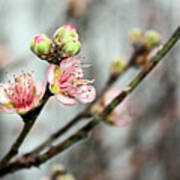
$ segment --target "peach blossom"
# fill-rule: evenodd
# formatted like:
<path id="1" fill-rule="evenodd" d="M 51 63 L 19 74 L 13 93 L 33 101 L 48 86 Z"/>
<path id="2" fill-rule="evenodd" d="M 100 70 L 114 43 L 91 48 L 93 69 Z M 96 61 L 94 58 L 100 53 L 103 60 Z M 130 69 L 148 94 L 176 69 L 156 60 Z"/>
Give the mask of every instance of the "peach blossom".
<path id="1" fill-rule="evenodd" d="M 3 105 L 0 107 L 0 111 L 2 111 L 8 113 L 16 113 L 23 114 L 31 110 L 41 104 L 41 100 L 45 92 L 46 86 L 44 82 L 40 81 L 36 84 L 34 84 L 33 78 L 31 74 L 22 72 L 19 76 L 14 76 L 14 82 L 13 84 L 10 80 L 8 83 L 0 83 L 0 103 Z"/>
<path id="2" fill-rule="evenodd" d="M 91 85 L 91 81 L 83 79 L 83 71 L 81 65 L 81 59 L 79 58 L 80 59 L 67 58 L 60 63 L 60 67 L 53 64 L 50 65 L 47 72 L 47 80 L 49 83 L 51 92 L 54 93 L 58 101 L 59 101 L 65 105 L 75 105 L 78 99 L 84 104 L 92 102 L 95 98 L 96 96 L 96 92 L 95 88 Z"/>

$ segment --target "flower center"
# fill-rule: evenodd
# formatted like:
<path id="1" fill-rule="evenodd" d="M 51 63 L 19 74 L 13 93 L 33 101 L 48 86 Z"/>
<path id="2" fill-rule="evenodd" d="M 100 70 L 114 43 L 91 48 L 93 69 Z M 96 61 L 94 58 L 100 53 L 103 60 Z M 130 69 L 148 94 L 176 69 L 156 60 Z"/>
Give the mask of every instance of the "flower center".
<path id="1" fill-rule="evenodd" d="M 33 100 L 34 92 L 35 94 L 35 89 L 33 79 L 30 73 L 27 74 L 23 72 L 18 76 L 19 77 L 14 76 L 14 82 L 13 84 L 10 80 L 8 88 L 5 89 L 5 91 L 8 97 L 11 101 L 12 105 L 18 108 L 20 107 L 24 107 L 31 104 Z"/>

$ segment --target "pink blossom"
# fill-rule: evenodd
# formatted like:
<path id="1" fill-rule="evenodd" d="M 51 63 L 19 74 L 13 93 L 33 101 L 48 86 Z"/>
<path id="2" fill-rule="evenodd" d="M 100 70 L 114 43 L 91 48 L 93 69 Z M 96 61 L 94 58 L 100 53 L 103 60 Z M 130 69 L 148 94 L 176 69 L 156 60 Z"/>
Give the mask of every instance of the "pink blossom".
<path id="1" fill-rule="evenodd" d="M 0 83 L 0 102 L 2 105 L 2 107 L 0 107 L 0 110 L 7 113 L 16 113 L 23 114 L 29 111 L 39 105 L 40 105 L 41 101 L 42 98 L 45 92 L 46 86 L 44 82 L 40 80 L 35 86 L 32 75 L 28 73 L 21 72 L 19 76 L 14 76 L 14 82 L 13 84 L 10 80 L 8 83 Z"/>
<path id="2" fill-rule="evenodd" d="M 83 79 L 83 71 L 81 65 L 81 59 L 79 58 L 80 59 L 67 58 L 61 62 L 59 67 L 53 64 L 51 64 L 47 72 L 47 80 L 49 83 L 51 92 L 54 93 L 57 99 L 58 100 L 65 105 L 75 105 L 78 99 L 83 103 L 89 103 L 93 101 L 94 100 L 96 96 L 96 92 L 95 88 L 91 85 L 91 81 Z"/>
<path id="3" fill-rule="evenodd" d="M 118 127 L 126 126 L 128 124 L 128 120 L 130 119 L 129 115 L 128 110 L 130 103 L 126 101 L 116 107 L 113 111 L 105 120 L 106 121 L 109 123 Z M 92 108 L 92 111 L 93 113 L 102 112 L 102 111 L 105 107 L 106 106 L 116 97 L 120 94 L 121 90 L 117 88 L 112 88 L 106 92 L 102 99 Z"/>

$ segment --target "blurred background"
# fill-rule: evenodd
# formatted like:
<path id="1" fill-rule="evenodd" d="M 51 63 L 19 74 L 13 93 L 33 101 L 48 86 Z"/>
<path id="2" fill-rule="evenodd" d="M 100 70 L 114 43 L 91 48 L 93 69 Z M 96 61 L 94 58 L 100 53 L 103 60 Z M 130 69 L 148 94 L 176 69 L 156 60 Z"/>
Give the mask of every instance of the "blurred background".
<path id="1" fill-rule="evenodd" d="M 35 71 L 34 76 L 36 80 L 45 80 L 45 72 L 48 67 L 48 63 L 40 60 L 29 50 L 30 43 L 33 36 L 40 33 L 46 33 L 51 37 L 57 28 L 64 24 L 73 24 L 79 31 L 82 44 L 82 50 L 79 56 L 85 56 L 85 63 L 92 63 L 92 67 L 85 72 L 87 77 L 96 79 L 95 85 L 98 93 L 103 88 L 109 76 L 109 67 L 113 58 L 119 56 L 123 56 L 128 59 L 131 55 L 132 49 L 128 42 L 128 32 L 135 27 L 139 27 L 144 31 L 148 29 L 155 29 L 160 33 L 164 43 L 179 24 L 180 14 L 180 0 L 174 0 L 87 0 L 0 0 L 0 76 L 1 82 L 7 82 L 6 71 L 10 76 L 22 70 L 29 71 Z M 68 172 L 73 174 L 79 180 L 180 180 L 180 121 L 179 105 L 180 96 L 179 92 L 180 65 L 179 61 L 180 55 L 179 44 L 166 56 L 166 60 L 159 65 L 128 98 L 127 100 L 131 102 L 131 108 L 126 111 L 131 119 L 128 126 L 121 128 L 115 128 L 102 123 L 93 130 L 93 135 L 88 139 L 79 143 L 41 166 L 40 168 L 33 168 L 29 170 L 24 170 L 2 178 L 2 180 L 27 180 L 34 179 L 38 180 L 48 176 L 50 170 L 53 165 L 58 163 L 62 164 L 67 168 Z M 60 104 L 55 99 L 51 98 L 43 110 L 31 132 L 20 149 L 20 155 L 31 150 L 51 134 L 69 121 L 74 116 L 86 106 L 79 104 L 74 107 L 67 107 Z M 23 125 L 18 115 L 11 115 L 0 113 L 0 158 L 5 154 L 15 140 Z M 132 68 L 113 86 L 123 88 L 129 83 L 138 72 L 138 70 Z"/>

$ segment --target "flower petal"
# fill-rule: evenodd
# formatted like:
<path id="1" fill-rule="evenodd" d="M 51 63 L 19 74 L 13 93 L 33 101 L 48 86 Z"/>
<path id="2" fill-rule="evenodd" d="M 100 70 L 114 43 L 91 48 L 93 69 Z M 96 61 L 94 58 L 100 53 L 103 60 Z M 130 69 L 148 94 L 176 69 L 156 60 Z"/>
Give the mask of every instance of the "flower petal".
<path id="1" fill-rule="evenodd" d="M 46 87 L 46 83 L 45 85 L 44 81 L 38 81 L 40 82 L 36 83 L 35 88 L 36 88 L 35 97 L 34 95 L 33 100 L 31 104 L 24 108 L 25 109 L 25 111 L 29 111 L 30 110 L 35 107 L 39 105 L 41 100 L 43 97 L 45 93 Z M 28 109 L 26 110 L 26 107 Z M 24 110 L 21 110 L 23 111 L 24 111 Z"/>
<path id="2" fill-rule="evenodd" d="M 94 87 L 90 85 L 81 85 L 83 86 L 79 87 L 80 88 L 79 91 L 78 97 L 81 102 L 85 104 L 88 103 L 92 102 L 96 97 L 96 91 Z"/>
<path id="3" fill-rule="evenodd" d="M 77 67 L 77 69 L 79 65 L 80 67 L 81 63 L 81 59 L 79 58 L 75 59 L 71 58 L 66 58 L 68 59 L 64 59 L 60 64 L 60 67 L 61 71 L 66 71 L 67 69 L 68 68 Z"/>
<path id="4" fill-rule="evenodd" d="M 112 89 L 108 90 L 108 93 L 107 91 L 104 97 L 104 101 L 105 105 L 107 105 L 116 97 L 120 94 L 121 90 L 118 88 L 110 88 Z"/>
<path id="5" fill-rule="evenodd" d="M 4 90 L 4 89 L 9 87 L 9 84 L 4 84 L 0 83 L 0 103 L 3 104 L 7 104 L 11 102 L 10 100 L 6 94 Z"/>
<path id="6" fill-rule="evenodd" d="M 106 121 L 111 123 L 113 126 L 118 127 L 123 127 L 128 125 L 128 122 L 126 118 L 126 115 L 123 114 L 123 115 L 117 112 L 113 111 L 108 117 L 107 115 Z"/>
<path id="7" fill-rule="evenodd" d="M 59 102 L 60 102 L 65 105 L 72 106 L 76 104 L 77 100 L 75 98 L 71 98 L 62 94 L 59 94 L 55 96 Z"/>
<path id="8" fill-rule="evenodd" d="M 17 108 L 17 113 L 22 114 L 24 114 L 28 112 L 33 109 L 33 108 L 37 106 L 37 103 L 36 105 L 33 101 L 30 105 L 27 105 L 24 107 Z"/>
<path id="9" fill-rule="evenodd" d="M 52 64 L 51 64 L 47 71 L 46 76 L 47 81 L 51 84 L 50 85 L 54 84 L 55 80 L 55 75 L 56 65 Z"/>
<path id="10" fill-rule="evenodd" d="M 117 118 L 114 122 L 114 125 L 118 127 L 123 127 L 128 125 L 128 122 L 122 117 Z"/>
<path id="11" fill-rule="evenodd" d="M 16 108 L 10 108 L 6 107 L 2 106 L 4 107 L 0 107 L 0 111 L 8 113 L 16 113 L 17 112 Z"/>
<path id="12" fill-rule="evenodd" d="M 46 87 L 46 83 L 43 81 L 38 81 L 40 82 L 36 83 L 35 88 L 36 86 L 36 98 L 37 96 L 39 100 L 41 100 L 45 93 Z"/>

